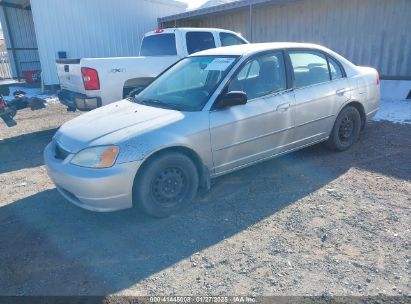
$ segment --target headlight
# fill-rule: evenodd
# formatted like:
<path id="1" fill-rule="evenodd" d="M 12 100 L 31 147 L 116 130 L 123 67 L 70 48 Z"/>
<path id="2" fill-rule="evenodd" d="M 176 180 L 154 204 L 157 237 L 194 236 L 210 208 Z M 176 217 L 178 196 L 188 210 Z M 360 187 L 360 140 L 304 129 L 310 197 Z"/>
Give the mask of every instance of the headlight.
<path id="1" fill-rule="evenodd" d="M 119 152 L 119 146 L 99 146 L 97 147 L 91 147 L 80 151 L 74 156 L 70 162 L 75 165 L 92 168 L 104 168 L 111 167 L 115 163 L 117 156 Z"/>

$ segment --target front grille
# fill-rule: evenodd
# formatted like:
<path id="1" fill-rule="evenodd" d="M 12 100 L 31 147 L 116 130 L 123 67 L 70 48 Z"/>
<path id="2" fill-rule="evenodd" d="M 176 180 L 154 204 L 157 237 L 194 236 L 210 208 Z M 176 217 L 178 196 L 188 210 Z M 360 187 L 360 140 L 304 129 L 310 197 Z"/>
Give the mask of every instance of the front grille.
<path id="1" fill-rule="evenodd" d="M 55 157 L 58 159 L 64 160 L 70 153 L 70 152 L 63 148 L 62 147 L 60 144 L 56 142 L 55 147 Z"/>

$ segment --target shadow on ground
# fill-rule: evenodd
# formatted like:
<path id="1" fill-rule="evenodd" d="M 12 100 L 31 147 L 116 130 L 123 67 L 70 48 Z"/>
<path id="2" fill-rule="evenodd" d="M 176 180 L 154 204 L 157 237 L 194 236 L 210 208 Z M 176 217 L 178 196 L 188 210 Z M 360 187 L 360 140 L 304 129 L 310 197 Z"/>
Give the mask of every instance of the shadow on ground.
<path id="1" fill-rule="evenodd" d="M 42 153 L 45 147 L 51 140 L 57 129 L 55 128 L 31 133 L 5 139 L 0 141 L 0 157 L 1 163 L 0 170 L 0 174 L 23 169 L 37 167 L 43 165 L 43 160 Z"/>
<path id="2" fill-rule="evenodd" d="M 357 145 L 351 150 L 341 153 L 333 153 L 319 145 L 251 167 L 215 180 L 211 192 L 197 199 L 193 205 L 179 214 L 166 219 L 154 219 L 144 216 L 134 209 L 111 213 L 93 213 L 73 206 L 64 200 L 56 190 L 48 190 L 20 200 L 0 208 L 0 294 L 6 295 L 25 294 L 88 294 L 101 295 L 123 290 L 203 249 L 216 244 L 266 218 L 333 181 L 352 167 L 410 180 L 410 144 L 409 127 L 384 123 L 373 123 L 365 132 Z M 11 166 L 2 172 L 25 166 Z"/>

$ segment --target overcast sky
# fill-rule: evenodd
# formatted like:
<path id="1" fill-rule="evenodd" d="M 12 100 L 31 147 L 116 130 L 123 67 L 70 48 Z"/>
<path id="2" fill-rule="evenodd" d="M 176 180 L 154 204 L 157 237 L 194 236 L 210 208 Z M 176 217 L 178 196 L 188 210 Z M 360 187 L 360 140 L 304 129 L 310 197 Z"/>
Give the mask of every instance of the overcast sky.
<path id="1" fill-rule="evenodd" d="M 186 2 L 188 5 L 188 9 L 194 9 L 200 6 L 206 2 L 208 1 L 206 0 L 180 0 L 178 1 Z"/>

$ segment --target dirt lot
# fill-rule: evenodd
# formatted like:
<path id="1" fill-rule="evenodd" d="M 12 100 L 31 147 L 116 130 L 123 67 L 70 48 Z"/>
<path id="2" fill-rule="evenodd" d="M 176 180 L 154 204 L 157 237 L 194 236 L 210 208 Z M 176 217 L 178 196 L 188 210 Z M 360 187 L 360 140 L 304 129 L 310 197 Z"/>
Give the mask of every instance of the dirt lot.
<path id="1" fill-rule="evenodd" d="M 411 295 L 411 126 L 371 121 L 356 145 L 351 150 L 341 153 L 331 152 L 319 145 L 257 165 L 215 180 L 211 192 L 198 198 L 190 208 L 168 219 L 151 219 L 132 209 L 108 214 L 92 213 L 71 205 L 60 196 L 46 174 L 41 153 L 58 126 L 79 113 L 66 113 L 64 107 L 56 106 L 38 111 L 24 110 L 18 113 L 16 127 L 9 129 L 0 121 L 0 212 L 0 295 L 98 295 L 115 294 L 138 295 L 376 295 Z"/>

